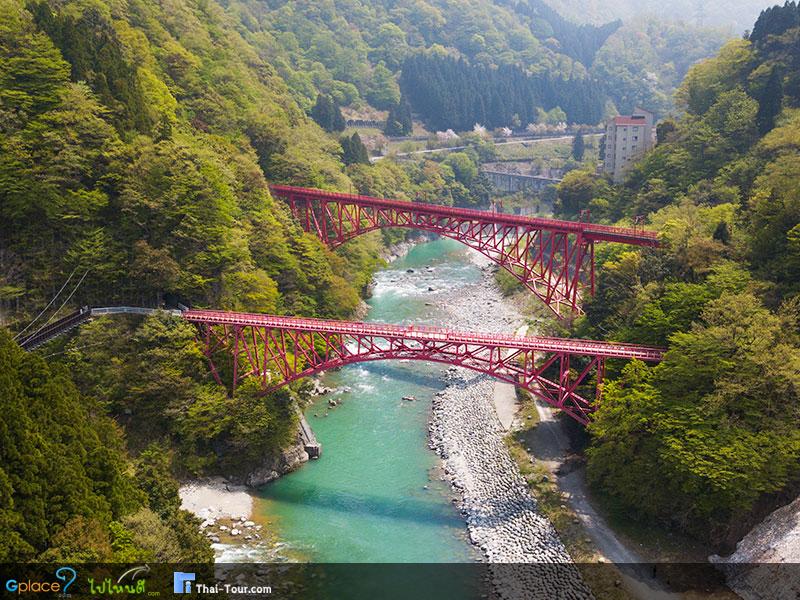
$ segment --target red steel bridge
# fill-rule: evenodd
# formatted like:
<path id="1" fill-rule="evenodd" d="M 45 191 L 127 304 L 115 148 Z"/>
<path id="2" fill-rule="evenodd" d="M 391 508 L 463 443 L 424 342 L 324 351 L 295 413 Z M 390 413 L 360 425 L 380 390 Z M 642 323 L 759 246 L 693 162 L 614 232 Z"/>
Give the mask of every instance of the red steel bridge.
<path id="1" fill-rule="evenodd" d="M 243 378 L 256 377 L 266 393 L 298 379 L 322 371 L 352 363 L 393 359 L 407 359 L 437 362 L 468 368 L 521 387 L 585 425 L 599 400 L 607 359 L 637 359 L 650 362 L 661 361 L 664 349 L 639 345 L 609 343 L 585 340 L 457 332 L 440 328 L 326 320 L 192 309 L 181 312 L 182 318 L 197 325 L 213 377 L 221 384 L 227 379 L 232 391 Z M 593 379 L 595 384 L 594 398 L 588 398 L 580 393 Z"/>
<path id="2" fill-rule="evenodd" d="M 544 302 L 561 318 L 581 313 L 581 301 L 587 289 L 593 295 L 595 287 L 594 258 L 594 242 L 608 242 L 650 247 L 658 247 L 658 233 L 637 228 L 613 227 L 590 223 L 520 216 L 486 211 L 400 201 L 273 184 L 270 188 L 274 195 L 287 201 L 293 215 L 306 231 L 315 234 L 332 249 L 361 234 L 381 228 L 400 227 L 420 229 L 455 239 L 478 251 L 505 269 Z"/>
<path id="3" fill-rule="evenodd" d="M 664 349 L 640 345 L 611 343 L 587 340 L 458 332 L 440 328 L 326 320 L 207 310 L 183 309 L 168 312 L 195 325 L 213 376 L 220 385 L 228 383 L 232 393 L 243 378 L 256 377 L 265 393 L 303 377 L 352 363 L 394 359 L 430 361 L 469 368 L 523 388 L 586 425 L 600 397 L 607 359 L 636 359 L 656 363 L 663 358 Z M 154 313 L 157 309 L 123 306 L 108 307 L 84 307 L 21 339 L 19 345 L 30 351 L 96 317 L 123 314 L 146 315 Z M 585 397 L 584 391 L 594 381 L 594 398 Z"/>

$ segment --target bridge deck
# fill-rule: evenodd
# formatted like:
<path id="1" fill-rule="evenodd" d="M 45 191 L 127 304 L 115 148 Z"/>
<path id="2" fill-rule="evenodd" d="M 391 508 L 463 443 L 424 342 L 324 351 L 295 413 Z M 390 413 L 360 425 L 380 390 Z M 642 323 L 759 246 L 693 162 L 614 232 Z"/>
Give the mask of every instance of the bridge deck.
<path id="1" fill-rule="evenodd" d="M 289 317 L 260 314 L 205 310 L 186 310 L 182 315 L 185 320 L 196 323 L 265 327 L 312 332 L 322 332 L 349 335 L 371 335 L 380 337 L 427 341 L 440 341 L 496 347 L 549 352 L 565 352 L 575 354 L 587 354 L 607 358 L 639 359 L 644 361 L 657 362 L 663 358 L 664 349 L 640 345 L 533 336 L 517 336 L 494 334 L 457 332 L 435 327 L 389 325 L 385 324 Z"/>
<path id="2" fill-rule="evenodd" d="M 525 226 L 544 230 L 580 233 L 591 240 L 613 242 L 654 247 L 659 245 L 658 232 L 639 229 L 609 226 L 591 223 L 496 213 L 473 209 L 451 207 L 415 202 L 409 202 L 334 192 L 310 188 L 280 185 L 273 185 L 269 187 L 275 195 L 282 197 L 295 196 L 328 201 L 344 201 L 351 204 L 398 210 L 412 210 L 441 216 L 480 220 L 490 218 L 493 222 L 511 225 Z"/>

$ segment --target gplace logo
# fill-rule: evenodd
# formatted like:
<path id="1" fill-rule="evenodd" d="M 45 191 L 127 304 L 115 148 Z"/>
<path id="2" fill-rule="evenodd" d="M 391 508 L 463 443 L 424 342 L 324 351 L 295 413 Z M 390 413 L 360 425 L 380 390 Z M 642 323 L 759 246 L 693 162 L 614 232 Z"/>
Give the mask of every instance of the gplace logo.
<path id="1" fill-rule="evenodd" d="M 70 585 L 74 582 L 77 577 L 75 569 L 68 567 L 59 567 L 55 572 L 55 577 L 62 582 L 56 581 L 33 581 L 29 579 L 25 581 L 19 581 L 15 579 L 10 579 L 5 582 L 5 588 L 8 592 L 21 594 L 26 593 L 48 593 L 59 592 L 64 595 L 66 594 Z"/>

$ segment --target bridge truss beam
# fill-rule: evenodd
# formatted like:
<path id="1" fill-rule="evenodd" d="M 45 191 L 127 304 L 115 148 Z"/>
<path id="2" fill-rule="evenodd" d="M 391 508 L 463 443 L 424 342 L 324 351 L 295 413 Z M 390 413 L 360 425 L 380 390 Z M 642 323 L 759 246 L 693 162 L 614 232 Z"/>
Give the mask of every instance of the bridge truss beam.
<path id="1" fill-rule="evenodd" d="M 227 379 L 232 392 L 244 378 L 256 377 L 264 392 L 269 392 L 298 379 L 333 368 L 353 363 L 393 359 L 435 362 L 469 368 L 523 388 L 582 423 L 587 424 L 600 398 L 605 370 L 605 361 L 609 358 L 635 358 L 657 362 L 663 354 L 660 348 L 555 338 L 525 337 L 458 333 L 436 328 L 331 321 L 209 311 L 190 310 L 183 313 L 183 318 L 198 325 L 206 356 L 215 379 L 221 384 Z M 584 390 L 592 387 L 594 393 L 588 398 Z"/>
<path id="2" fill-rule="evenodd" d="M 593 294 L 595 288 L 594 241 L 609 241 L 650 246 L 658 245 L 658 238 L 653 232 L 604 226 L 587 223 L 525 217 L 475 210 L 357 196 L 289 186 L 272 186 L 273 193 L 287 201 L 294 217 L 306 231 L 315 234 L 332 249 L 361 234 L 381 228 L 400 227 L 424 230 L 455 239 L 476 250 L 509 272 L 525 287 L 535 294 L 561 319 L 582 313 L 581 302 L 586 293 Z"/>

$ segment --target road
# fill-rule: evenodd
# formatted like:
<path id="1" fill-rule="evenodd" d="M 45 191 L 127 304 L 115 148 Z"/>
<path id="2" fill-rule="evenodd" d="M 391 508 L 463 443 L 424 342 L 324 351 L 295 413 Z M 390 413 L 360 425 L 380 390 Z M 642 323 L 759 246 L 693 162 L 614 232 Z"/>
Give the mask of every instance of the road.
<path id="1" fill-rule="evenodd" d="M 573 135 L 559 135 L 561 136 L 529 138 L 499 142 L 495 142 L 495 146 L 538 143 L 560 141 L 564 141 L 573 139 Z M 429 154 L 443 152 L 462 150 L 470 147 L 464 144 L 460 146 L 446 147 L 441 148 L 418 150 L 409 152 L 397 153 L 392 156 L 399 158 L 406 158 L 415 155 Z M 375 162 L 384 158 L 386 156 L 371 157 L 370 162 Z M 583 137 L 598 137 L 604 134 L 600 133 L 587 134 Z"/>
<path id="2" fill-rule="evenodd" d="M 582 467 L 563 475 L 556 475 L 560 489 L 569 496 L 569 505 L 581 522 L 586 532 L 599 552 L 609 561 L 615 563 L 622 575 L 624 588 L 633 596 L 642 600 L 679 600 L 682 595 L 669 592 L 662 583 L 652 576 L 651 567 L 638 553 L 622 544 L 605 520 L 592 506 L 587 496 L 585 476 L 585 471 Z M 548 406 L 537 401 L 536 406 L 540 421 L 536 429 L 530 452 L 555 475 L 564 458 L 569 452 L 570 444 L 558 421 L 554 418 L 554 410 Z"/>

